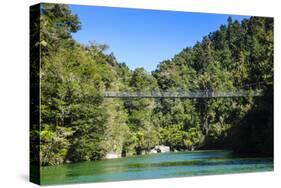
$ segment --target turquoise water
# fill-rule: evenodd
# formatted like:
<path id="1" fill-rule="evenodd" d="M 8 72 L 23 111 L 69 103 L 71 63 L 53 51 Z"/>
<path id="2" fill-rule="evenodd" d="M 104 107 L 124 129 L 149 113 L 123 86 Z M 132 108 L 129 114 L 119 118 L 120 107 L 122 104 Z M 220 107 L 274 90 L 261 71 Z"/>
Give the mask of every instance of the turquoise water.
<path id="1" fill-rule="evenodd" d="M 62 184 L 86 182 L 101 182 L 127 180 L 148 179 L 178 177 L 191 176 L 216 174 L 235 173 L 249 172 L 272 171 L 273 169 L 273 162 L 272 158 L 257 158 L 233 157 L 229 151 L 197 151 L 195 152 L 187 152 L 169 153 L 145 155 L 116 159 L 103 160 L 91 162 L 84 162 L 80 163 L 45 167 L 41 167 L 41 182 L 43 185 L 50 184 Z"/>

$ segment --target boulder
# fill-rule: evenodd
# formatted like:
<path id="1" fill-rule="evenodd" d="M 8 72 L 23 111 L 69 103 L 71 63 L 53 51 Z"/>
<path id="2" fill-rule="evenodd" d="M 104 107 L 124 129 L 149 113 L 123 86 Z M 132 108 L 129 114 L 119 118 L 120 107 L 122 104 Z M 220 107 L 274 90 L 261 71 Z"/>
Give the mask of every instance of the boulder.
<path id="1" fill-rule="evenodd" d="M 147 151 L 146 150 L 142 150 L 141 149 L 140 154 L 143 155 L 147 154 Z"/>
<path id="2" fill-rule="evenodd" d="M 149 153 L 150 154 L 155 154 L 159 152 L 154 148 L 150 150 Z"/>
<path id="3" fill-rule="evenodd" d="M 72 162 L 72 160 L 71 162 L 68 158 L 65 162 L 67 164 L 73 163 Z"/>
<path id="4" fill-rule="evenodd" d="M 110 152 L 106 154 L 105 159 L 110 159 L 121 158 L 121 154 L 114 152 Z"/>
<path id="5" fill-rule="evenodd" d="M 169 146 L 161 145 L 157 145 L 153 148 L 156 150 L 160 153 L 163 153 L 170 152 L 170 147 Z"/>

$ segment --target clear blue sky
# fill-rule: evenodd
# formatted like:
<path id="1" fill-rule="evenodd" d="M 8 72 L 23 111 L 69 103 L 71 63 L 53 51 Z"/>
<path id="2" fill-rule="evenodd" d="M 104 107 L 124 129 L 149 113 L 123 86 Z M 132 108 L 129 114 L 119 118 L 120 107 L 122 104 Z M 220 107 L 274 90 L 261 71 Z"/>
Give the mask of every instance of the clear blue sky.
<path id="1" fill-rule="evenodd" d="M 77 14 L 82 24 L 82 29 L 73 35 L 74 39 L 82 43 L 87 43 L 92 40 L 100 44 L 106 44 L 110 47 L 106 53 L 113 53 L 119 62 L 125 62 L 132 70 L 138 67 L 144 67 L 148 72 L 155 70 L 156 66 L 163 60 L 172 58 L 175 54 L 180 52 L 183 48 L 193 46 L 197 41 L 201 41 L 202 37 L 219 28 L 220 25 L 227 22 L 228 15 L 180 12 L 151 10 L 112 8 L 89 6 L 70 5 L 70 7 L 73 13 Z M 233 16 L 233 20 L 241 20 L 249 17 L 245 16 Z"/>

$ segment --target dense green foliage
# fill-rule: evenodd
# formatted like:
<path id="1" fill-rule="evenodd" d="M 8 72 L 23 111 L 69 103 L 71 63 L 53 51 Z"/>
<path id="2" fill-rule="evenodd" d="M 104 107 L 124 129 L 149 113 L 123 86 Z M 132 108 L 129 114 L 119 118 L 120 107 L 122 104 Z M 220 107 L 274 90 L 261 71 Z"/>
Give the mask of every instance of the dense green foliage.
<path id="1" fill-rule="evenodd" d="M 261 155 L 273 155 L 273 18 L 252 17 L 241 22 L 229 20 L 227 25 L 223 25 L 216 31 L 209 34 L 191 48 L 185 48 L 171 59 L 160 62 L 156 70 L 150 74 L 142 68 L 138 68 L 132 71 L 123 63 L 118 63 L 113 54 L 107 55 L 104 51 L 108 46 L 92 43 L 83 46 L 72 39 L 71 33 L 79 30 L 81 26 L 77 16 L 71 13 L 66 5 L 42 4 L 41 9 L 40 47 L 42 52 L 40 77 L 41 81 L 41 130 L 32 132 L 33 136 L 40 136 L 41 141 L 40 156 L 40 164 L 45 165 L 54 165 L 66 162 L 73 162 L 95 160 L 103 158 L 107 153 L 113 152 L 125 156 L 147 152 L 156 145 L 161 144 L 169 146 L 174 150 L 214 149 L 225 148 L 240 152 Z M 239 88 L 256 89 L 257 85 L 248 85 L 257 82 L 264 83 L 260 88 L 264 91 L 265 95 L 259 98 L 248 97 L 244 98 L 202 99 L 193 100 L 179 99 L 104 99 L 100 92 L 107 91 L 166 91 L 183 90 L 188 91 L 201 90 L 230 91 Z"/>

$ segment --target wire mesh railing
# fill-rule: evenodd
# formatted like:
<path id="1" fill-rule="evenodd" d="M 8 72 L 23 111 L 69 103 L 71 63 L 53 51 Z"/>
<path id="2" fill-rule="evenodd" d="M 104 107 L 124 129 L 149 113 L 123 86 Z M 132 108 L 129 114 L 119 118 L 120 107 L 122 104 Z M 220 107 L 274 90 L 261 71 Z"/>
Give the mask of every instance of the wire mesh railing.
<path id="1" fill-rule="evenodd" d="M 106 91 L 102 93 L 103 97 L 108 98 L 228 98 L 233 97 L 231 98 L 238 97 L 255 97 L 262 96 L 262 91 L 260 90 L 247 90 L 227 91 L 215 91 L 203 90 L 201 91 L 167 91 L 163 92 L 157 91 L 149 91 L 137 92 L 133 92 L 123 91 L 125 92 L 119 91 Z"/>

